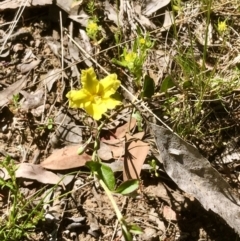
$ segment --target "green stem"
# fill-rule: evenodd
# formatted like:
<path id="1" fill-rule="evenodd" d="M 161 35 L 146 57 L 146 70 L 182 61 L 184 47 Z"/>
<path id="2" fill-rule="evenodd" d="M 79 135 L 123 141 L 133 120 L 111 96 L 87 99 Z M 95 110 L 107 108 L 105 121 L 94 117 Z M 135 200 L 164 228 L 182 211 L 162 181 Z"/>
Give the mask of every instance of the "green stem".
<path id="1" fill-rule="evenodd" d="M 208 34 L 209 30 L 209 27 L 211 19 L 210 17 L 211 13 L 212 0 L 208 1 L 207 2 L 207 17 L 206 26 L 207 26 L 205 34 L 205 40 L 203 52 L 203 56 L 202 71 L 205 71 L 205 66 L 207 53 L 208 45 L 209 45 L 208 40 L 209 32 Z"/>
<path id="2" fill-rule="evenodd" d="M 96 156 L 97 158 L 97 151 L 99 147 L 99 140 L 100 132 L 103 127 L 105 123 L 105 121 L 103 121 L 98 128 L 98 132 L 95 138 L 94 146 L 94 150 L 92 156 L 92 160 L 96 161 L 97 160 Z"/>
<path id="3" fill-rule="evenodd" d="M 123 217 L 115 201 L 111 192 L 106 185 L 102 179 L 99 179 L 99 182 L 102 187 L 107 195 L 112 204 L 113 207 L 117 217 L 118 221 L 122 224 Z"/>

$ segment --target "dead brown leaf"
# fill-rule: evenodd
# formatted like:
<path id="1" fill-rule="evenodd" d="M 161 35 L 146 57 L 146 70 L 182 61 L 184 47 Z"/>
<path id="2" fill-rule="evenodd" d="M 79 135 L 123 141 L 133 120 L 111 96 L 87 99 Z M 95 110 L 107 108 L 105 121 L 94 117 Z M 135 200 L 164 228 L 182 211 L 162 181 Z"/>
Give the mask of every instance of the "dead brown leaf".
<path id="1" fill-rule="evenodd" d="M 45 170 L 42 166 L 29 163 L 22 163 L 18 165 L 17 164 L 17 169 L 15 174 L 16 176 L 16 178 L 24 178 L 37 181 L 44 184 L 53 184 L 53 185 L 57 184 L 61 184 L 61 177 L 58 176 L 52 172 Z M 4 173 L 4 180 L 6 180 L 10 178 L 10 177 L 5 169 L 1 169 L 1 173 Z"/>
<path id="2" fill-rule="evenodd" d="M 23 63 L 19 65 L 18 64 L 18 68 L 21 72 L 23 74 L 28 72 L 35 68 L 35 67 L 39 65 L 40 61 L 39 59 L 35 59 L 28 63 Z"/>
<path id="3" fill-rule="evenodd" d="M 20 7 L 21 1 L 20 1 L 4 0 L 6 1 L 1 1 L 0 10 L 11 9 L 15 9 Z M 54 2 L 51 0 L 31 0 L 33 1 L 29 1 L 25 3 L 24 3 L 26 7 L 39 6 L 51 5 Z M 70 7 L 71 7 L 72 0 L 57 0 L 55 4 L 59 6 L 62 9 L 68 12 L 70 11 Z"/>
<path id="4" fill-rule="evenodd" d="M 143 137 L 145 133 L 143 132 L 139 132 L 137 133 L 132 136 L 133 138 L 141 140 Z"/>
<path id="5" fill-rule="evenodd" d="M 164 205 L 163 210 L 163 217 L 168 220 L 175 221 L 177 220 L 176 212 L 172 210 L 172 208 L 166 205 Z"/>
<path id="6" fill-rule="evenodd" d="M 146 5 L 143 11 L 143 14 L 147 16 L 149 16 L 158 10 L 162 8 L 168 4 L 169 4 L 170 0 L 164 0 L 160 1 L 156 0 L 150 0 L 145 2 Z"/>
<path id="7" fill-rule="evenodd" d="M 23 90 L 20 91 L 20 93 L 24 96 L 24 100 L 21 104 L 21 108 L 25 110 L 34 109 L 38 107 L 44 103 L 43 94 L 44 96 L 44 92 L 41 88 L 39 91 L 38 89 L 35 93 L 31 93 L 31 94 Z"/>
<path id="8" fill-rule="evenodd" d="M 103 142 L 100 142 L 100 147 L 97 152 L 98 155 L 100 159 L 107 161 L 105 160 L 109 160 L 113 158 L 113 156 L 110 146 Z"/>
<path id="9" fill-rule="evenodd" d="M 135 118 L 131 118 L 131 120 L 123 125 L 117 128 L 115 133 L 115 137 L 117 138 L 121 138 L 125 136 L 127 132 L 128 132 L 133 129 L 136 125 L 136 120 Z"/>
<path id="10" fill-rule="evenodd" d="M 75 123 L 70 116 L 67 115 L 62 112 L 59 112 L 56 116 L 54 120 L 54 123 L 56 123 L 60 125 L 56 131 L 55 136 L 52 137 L 50 141 L 51 145 L 54 146 L 58 144 L 59 144 L 60 141 L 69 145 L 76 145 L 82 142 L 82 128 L 78 125 L 75 124 Z M 56 142 L 57 139 L 57 144 Z"/>
<path id="11" fill-rule="evenodd" d="M 126 134 L 125 157 L 124 155 L 124 166 L 123 177 L 124 181 L 128 180 L 129 179 L 139 179 L 140 171 L 141 173 L 142 166 L 145 160 L 149 150 L 149 145 L 146 143 L 138 139 L 137 140 L 135 136 L 131 136 L 128 134 Z"/>
<path id="12" fill-rule="evenodd" d="M 20 2 L 18 1 L 4 0 L 6 1 L 1 2 L 0 10 L 2 11 L 6 9 L 14 9 L 19 8 Z M 30 6 L 30 3 L 27 3 L 26 6 Z M 49 0 L 48 1 L 50 5 L 50 1 L 52 4 L 52 2 L 53 1 Z"/>
<path id="13" fill-rule="evenodd" d="M 44 83 L 47 87 L 48 91 L 50 92 L 52 88 L 54 83 L 59 79 L 61 78 L 62 72 L 61 74 L 61 69 L 57 68 L 51 70 L 50 69 L 44 78 L 43 83 L 44 81 Z M 66 77 L 65 71 L 64 73 L 63 71 L 64 77 Z"/>
<path id="14" fill-rule="evenodd" d="M 114 137 L 111 137 L 111 139 L 107 140 L 104 138 L 102 138 L 101 143 L 104 143 L 102 146 L 103 149 L 103 146 L 106 150 L 108 149 L 108 154 L 110 150 L 111 151 L 111 158 L 107 159 L 100 158 L 104 160 L 108 160 L 112 158 L 119 158 L 123 156 L 125 152 L 124 148 L 125 149 L 124 145 L 125 139 L 122 137 L 125 137 L 126 133 L 133 129 L 136 125 L 136 120 L 135 118 L 131 118 L 131 120 L 123 125 L 117 128 L 114 134 Z M 101 151 L 101 144 L 100 146 L 100 150 L 98 151 Z M 108 145 L 108 148 L 106 146 L 103 145 Z M 102 156 L 103 153 L 100 152 Z M 104 153 L 105 156 L 107 153 Z M 109 156 L 110 158 L 110 155 L 108 155 Z"/>
<path id="15" fill-rule="evenodd" d="M 111 150 L 113 157 L 114 158 L 119 158 L 123 156 L 125 152 L 125 146 L 124 148 L 125 139 L 123 138 L 119 139 L 117 139 L 103 140 L 102 142 L 108 145 Z"/>
<path id="16" fill-rule="evenodd" d="M 27 81 L 26 78 L 27 77 L 24 77 L 14 83 L 10 86 L 4 90 L 2 91 L 0 91 L 0 107 L 4 106 L 5 105 L 12 99 L 13 95 L 14 95 L 18 94 L 21 89 L 25 86 Z"/>
<path id="17" fill-rule="evenodd" d="M 47 169 L 54 170 L 63 170 L 75 168 L 79 167 L 84 166 L 86 162 L 91 160 L 91 156 L 85 153 L 84 152 L 81 156 L 77 154 L 77 150 L 79 149 L 79 146 L 73 145 L 75 146 L 67 146 L 61 149 L 55 150 L 53 152 L 49 157 L 39 164 L 43 167 Z"/>
<path id="18" fill-rule="evenodd" d="M 185 192 L 196 198 L 206 210 L 211 210 L 223 218 L 226 222 L 231 227 L 240 235 L 240 212 L 239 208 L 240 204 L 240 200 L 238 196 L 236 196 L 232 188 L 211 165 L 208 160 L 203 157 L 195 147 L 181 139 L 171 131 L 157 125 L 151 124 L 152 131 L 155 137 L 157 146 L 160 154 L 160 158 L 163 163 L 166 172 L 173 181 Z"/>

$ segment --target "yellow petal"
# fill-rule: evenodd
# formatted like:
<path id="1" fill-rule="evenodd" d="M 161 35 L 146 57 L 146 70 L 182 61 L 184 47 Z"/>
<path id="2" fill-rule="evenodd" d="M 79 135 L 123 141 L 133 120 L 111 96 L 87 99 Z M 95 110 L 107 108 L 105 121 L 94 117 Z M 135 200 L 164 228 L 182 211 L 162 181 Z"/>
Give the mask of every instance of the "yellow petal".
<path id="1" fill-rule="evenodd" d="M 84 89 L 85 89 L 92 94 L 94 94 L 98 92 L 99 85 L 99 81 L 98 81 L 95 73 L 93 68 L 90 68 L 86 70 L 82 70 L 81 77 L 81 82 Z"/>
<path id="2" fill-rule="evenodd" d="M 73 101 L 83 100 L 87 98 L 90 98 L 91 95 L 84 89 L 80 89 L 82 90 L 72 90 L 67 93 L 66 97 L 69 99 Z"/>
<path id="3" fill-rule="evenodd" d="M 118 105 L 122 104 L 121 102 L 116 100 L 112 98 L 108 98 L 99 100 L 98 101 L 94 103 L 93 101 L 90 105 L 86 106 L 84 106 L 84 108 L 88 114 L 94 118 L 96 120 L 97 120 L 101 119 L 102 115 L 107 112 L 108 109 L 113 109 Z"/>
<path id="4" fill-rule="evenodd" d="M 91 104 L 85 108 L 85 110 L 89 115 L 93 117 L 93 119 L 97 120 L 101 119 L 103 112 L 104 114 L 107 110 L 105 106 L 101 106 L 100 108 L 100 105 L 92 104 Z"/>
<path id="5" fill-rule="evenodd" d="M 107 99 L 102 99 L 102 103 L 101 106 L 103 105 L 106 107 L 104 108 L 110 109 L 114 109 L 117 105 L 121 105 L 122 103 L 122 102 L 117 100 L 113 98 L 105 98 Z"/>
<path id="6" fill-rule="evenodd" d="M 73 108 L 83 108 L 84 105 L 89 105 L 89 104 L 91 101 L 91 94 L 87 91 L 84 89 L 80 89 L 82 90 L 72 90 L 68 92 L 66 96 L 69 100 L 69 106 Z"/>
<path id="7" fill-rule="evenodd" d="M 99 81 L 100 86 L 99 91 L 99 95 L 103 97 L 101 98 L 107 98 L 114 94 L 120 85 L 122 83 L 117 79 L 117 75 L 115 74 L 111 74 Z"/>

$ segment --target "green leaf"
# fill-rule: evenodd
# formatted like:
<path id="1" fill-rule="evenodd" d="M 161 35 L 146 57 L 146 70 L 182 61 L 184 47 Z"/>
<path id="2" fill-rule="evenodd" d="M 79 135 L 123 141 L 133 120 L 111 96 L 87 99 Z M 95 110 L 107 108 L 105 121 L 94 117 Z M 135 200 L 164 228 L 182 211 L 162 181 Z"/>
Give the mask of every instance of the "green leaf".
<path id="1" fill-rule="evenodd" d="M 27 224 L 26 223 L 24 228 L 27 229 L 34 229 L 36 226 L 33 224 L 29 222 Z"/>
<path id="2" fill-rule="evenodd" d="M 51 119 L 48 119 L 48 122 L 47 127 L 50 131 L 53 127 L 53 119 L 49 118 Z"/>
<path id="3" fill-rule="evenodd" d="M 117 193 L 121 193 L 119 194 L 125 195 L 129 194 L 133 192 L 139 188 L 139 181 L 137 180 L 131 179 L 133 180 L 128 180 L 122 183 L 115 191 Z"/>
<path id="4" fill-rule="evenodd" d="M 98 175 L 98 178 L 102 179 L 109 189 L 110 191 L 114 190 L 115 186 L 115 179 L 114 174 L 111 168 L 101 163 L 94 161 L 88 161 L 85 165 L 94 173 Z"/>
<path id="5" fill-rule="evenodd" d="M 176 5 L 172 5 L 173 10 L 176 11 L 180 11 L 182 9 L 180 7 Z"/>
<path id="6" fill-rule="evenodd" d="M 132 235 L 129 231 L 127 225 L 123 224 L 121 226 L 123 235 L 126 241 L 132 241 L 133 237 L 132 239 Z"/>
<path id="7" fill-rule="evenodd" d="M 172 76 L 167 76 L 163 81 L 161 87 L 160 92 L 167 92 L 168 89 L 174 86 L 175 86 L 175 85 L 171 77 Z"/>
<path id="8" fill-rule="evenodd" d="M 135 224 L 131 224 L 129 227 L 129 231 L 134 234 L 142 234 L 143 233 L 140 227 Z"/>
<path id="9" fill-rule="evenodd" d="M 94 173 L 95 172 L 97 172 L 98 173 L 100 169 L 101 165 L 99 162 L 93 161 L 89 161 L 85 164 L 90 170 L 90 171 Z"/>
<path id="10" fill-rule="evenodd" d="M 149 75 L 145 75 L 144 80 L 143 86 L 142 97 L 152 98 L 151 97 L 153 96 L 155 89 L 155 85 L 154 81 Z"/>
<path id="11" fill-rule="evenodd" d="M 114 174 L 111 168 L 103 164 L 101 164 L 101 168 L 100 169 L 101 173 L 99 173 L 99 175 L 105 183 L 109 189 L 110 191 L 114 190 L 115 186 L 115 179 Z"/>
<path id="12" fill-rule="evenodd" d="M 122 67 L 128 67 L 128 63 L 124 60 L 120 61 L 114 58 L 110 61 L 113 63 Z"/>

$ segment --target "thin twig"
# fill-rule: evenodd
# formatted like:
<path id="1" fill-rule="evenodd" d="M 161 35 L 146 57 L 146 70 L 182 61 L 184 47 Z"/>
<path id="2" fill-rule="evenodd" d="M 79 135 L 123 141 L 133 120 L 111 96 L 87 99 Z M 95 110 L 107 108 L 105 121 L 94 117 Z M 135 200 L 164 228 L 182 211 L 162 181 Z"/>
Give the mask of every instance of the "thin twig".
<path id="1" fill-rule="evenodd" d="M 18 22 L 20 18 L 21 17 L 24 10 L 28 2 L 28 0 L 25 0 L 25 3 L 24 0 L 22 0 L 21 3 L 20 7 L 17 12 L 12 23 L 13 23 L 10 27 L 9 33 L 8 34 L 4 41 L 0 51 L 0 54 L 2 54 L 2 52 L 4 49 L 7 42 Z M 24 1 L 24 5 L 23 3 Z"/>
<path id="2" fill-rule="evenodd" d="M 64 86 L 64 77 L 63 73 L 64 69 L 64 56 L 63 41 L 63 33 L 62 18 L 62 13 L 60 10 L 59 14 L 60 20 L 60 24 L 61 40 L 61 62 L 62 72 L 61 70 L 62 78 L 62 86 Z"/>

